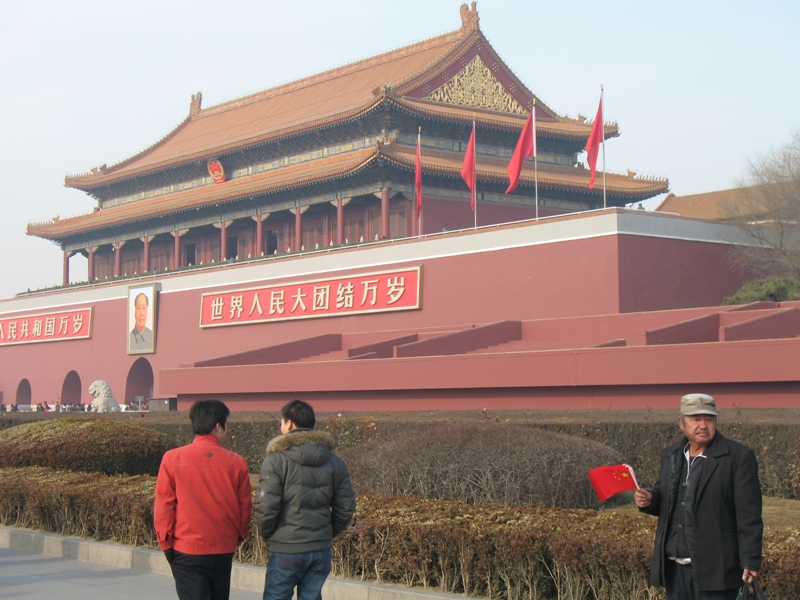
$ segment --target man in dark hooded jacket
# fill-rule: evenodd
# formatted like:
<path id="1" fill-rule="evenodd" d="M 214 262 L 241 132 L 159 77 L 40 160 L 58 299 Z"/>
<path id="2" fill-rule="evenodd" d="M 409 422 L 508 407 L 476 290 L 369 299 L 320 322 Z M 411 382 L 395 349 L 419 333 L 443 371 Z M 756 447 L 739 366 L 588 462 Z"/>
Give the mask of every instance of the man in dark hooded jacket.
<path id="1" fill-rule="evenodd" d="M 298 600 L 321 600 L 321 589 L 331 569 L 332 540 L 349 525 L 355 510 L 355 495 L 347 468 L 343 460 L 334 454 L 335 440 L 330 433 L 314 430 L 315 416 L 312 406 L 299 400 L 292 400 L 281 409 L 281 435 L 270 441 L 267 447 L 267 454 L 260 471 L 260 482 L 256 499 L 259 532 L 270 548 L 263 600 L 291 600 L 296 586 Z"/>

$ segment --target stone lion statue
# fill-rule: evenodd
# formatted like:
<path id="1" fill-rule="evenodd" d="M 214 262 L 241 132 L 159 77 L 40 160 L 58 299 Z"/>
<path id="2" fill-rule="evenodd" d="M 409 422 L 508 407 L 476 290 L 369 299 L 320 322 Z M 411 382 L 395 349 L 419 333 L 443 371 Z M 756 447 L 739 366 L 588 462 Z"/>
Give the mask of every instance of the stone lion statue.
<path id="1" fill-rule="evenodd" d="M 113 396 L 109 384 L 103 380 L 96 380 L 88 388 L 89 393 L 95 397 L 89 408 L 89 412 L 120 412 L 120 406 Z"/>

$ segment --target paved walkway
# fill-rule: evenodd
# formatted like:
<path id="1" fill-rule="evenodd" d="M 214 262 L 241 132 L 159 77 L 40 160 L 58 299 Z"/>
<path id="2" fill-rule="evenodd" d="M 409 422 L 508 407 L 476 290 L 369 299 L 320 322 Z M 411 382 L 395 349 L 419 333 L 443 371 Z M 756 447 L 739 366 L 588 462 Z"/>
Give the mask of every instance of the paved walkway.
<path id="1" fill-rule="evenodd" d="M 133 569 L 107 566 L 80 560 L 31 553 L 11 548 L 0 548 L 0 596 L 5 600 L 14 599 L 37 600 L 118 600 L 136 598 L 152 600 L 177 600 L 173 577 Z M 232 589 L 230 600 L 261 600 L 262 596 L 260 592 Z"/>
<path id="2" fill-rule="evenodd" d="M 162 552 L 110 543 L 0 526 L 0 598 L 4 600 L 22 598 L 33 600 L 110 600 L 144 598 L 148 600 L 176 600 L 177 596 L 169 567 Z M 322 595 L 325 600 L 452 600 L 463 597 L 414 588 L 355 581 L 330 577 L 326 582 Z M 263 567 L 233 563 L 231 600 L 260 600 L 262 596 L 265 572 Z"/>

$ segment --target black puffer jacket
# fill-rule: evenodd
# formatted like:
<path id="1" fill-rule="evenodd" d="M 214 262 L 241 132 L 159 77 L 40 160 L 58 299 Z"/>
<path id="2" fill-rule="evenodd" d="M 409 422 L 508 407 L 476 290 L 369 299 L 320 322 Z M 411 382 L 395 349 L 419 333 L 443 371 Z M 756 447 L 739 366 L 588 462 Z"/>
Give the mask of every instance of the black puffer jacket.
<path id="1" fill-rule="evenodd" d="M 267 446 L 267 454 L 260 470 L 260 482 L 256 499 L 257 516 L 259 531 L 271 551 L 283 553 L 303 553 L 332 547 L 332 539 L 347 527 L 355 511 L 355 495 L 347 468 L 343 460 L 334 454 L 335 441 L 332 435 L 321 430 L 296 429 L 287 434 L 272 439 Z"/>

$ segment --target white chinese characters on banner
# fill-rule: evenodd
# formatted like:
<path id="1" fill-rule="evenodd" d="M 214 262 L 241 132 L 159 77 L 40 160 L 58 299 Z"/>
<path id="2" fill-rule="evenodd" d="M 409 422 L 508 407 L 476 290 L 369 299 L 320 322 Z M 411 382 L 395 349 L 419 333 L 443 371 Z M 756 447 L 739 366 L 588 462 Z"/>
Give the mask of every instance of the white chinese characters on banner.
<path id="1" fill-rule="evenodd" d="M 204 294 L 201 300 L 201 327 L 234 325 L 291 319 L 327 317 L 377 312 L 418 309 L 420 305 L 421 267 L 415 267 L 407 270 L 363 274 L 331 279 L 305 281 L 281 285 L 235 290 L 225 292 Z"/>
<path id="2" fill-rule="evenodd" d="M 17 316 L 10 318 L 0 318 L 0 346 L 41 342 L 64 341 L 89 338 L 91 333 L 92 308 L 82 309 L 43 314 Z"/>

